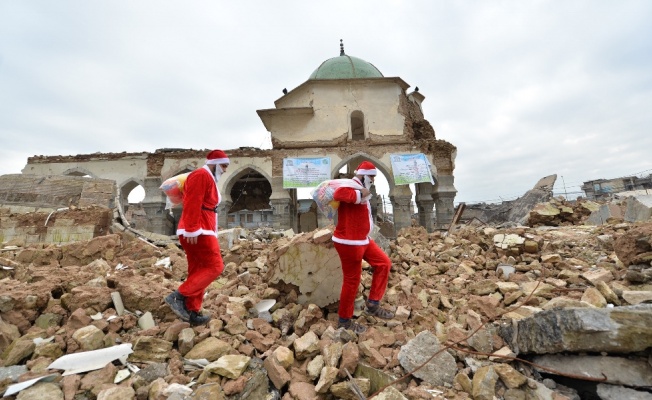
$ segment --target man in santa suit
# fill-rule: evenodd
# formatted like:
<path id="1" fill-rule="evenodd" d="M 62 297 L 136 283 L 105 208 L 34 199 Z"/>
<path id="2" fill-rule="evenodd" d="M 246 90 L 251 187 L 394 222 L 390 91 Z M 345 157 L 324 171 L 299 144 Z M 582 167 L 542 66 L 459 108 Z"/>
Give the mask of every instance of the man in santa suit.
<path id="1" fill-rule="evenodd" d="M 389 320 L 395 316 L 392 311 L 382 308 L 379 304 L 385 293 L 391 266 L 391 261 L 385 252 L 369 237 L 374 226 L 370 202 L 371 194 L 370 189 L 377 173 L 375 166 L 371 162 L 363 161 L 354 172 L 355 176 L 352 180 L 356 183 L 358 188 L 343 186 L 336 189 L 333 195 L 333 199 L 340 202 L 338 209 L 337 224 L 332 239 L 341 261 L 343 276 L 343 280 L 338 311 L 339 319 L 339 327 L 352 330 L 358 334 L 366 331 L 366 327 L 351 320 L 354 310 L 354 304 L 361 278 L 362 268 L 362 260 L 367 261 L 373 269 L 371 286 L 365 309 L 366 314 Z"/>
<path id="2" fill-rule="evenodd" d="M 205 289 L 223 272 L 224 266 L 217 237 L 217 207 L 221 200 L 220 194 L 217 188 L 217 182 L 229 165 L 229 160 L 225 152 L 221 150 L 213 150 L 208 155 L 204 166 L 190 173 L 184 183 L 183 209 L 176 233 L 186 254 L 188 265 L 188 275 L 186 281 L 181 284 L 177 290 L 166 296 L 165 301 L 179 318 L 193 325 L 202 325 L 210 321 L 210 316 L 200 313 Z"/>

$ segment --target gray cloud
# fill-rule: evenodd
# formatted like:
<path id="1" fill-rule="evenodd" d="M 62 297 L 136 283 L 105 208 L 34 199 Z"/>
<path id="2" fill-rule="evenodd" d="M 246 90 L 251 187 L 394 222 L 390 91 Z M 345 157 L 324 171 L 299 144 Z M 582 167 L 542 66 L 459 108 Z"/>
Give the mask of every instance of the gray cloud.
<path id="1" fill-rule="evenodd" d="M 254 111 L 272 107 L 284 87 L 290 90 L 304 82 L 321 62 L 338 54 L 341 37 L 348 53 L 371 62 L 387 76 L 399 76 L 425 94 L 424 112 L 439 137 L 457 146 L 456 175 L 457 201 L 479 201 L 518 197 L 544 175 L 559 174 L 556 192 L 576 192 L 583 181 L 650 171 L 652 80 L 652 26 L 645 19 L 652 14 L 652 3 L 642 1 L 498 2 L 395 1 L 323 2 L 182 2 L 126 1 L 99 2 L 5 0 L 0 5 L 0 134 L 2 138 L 0 174 L 20 172 L 29 156 L 152 150 L 163 147 L 207 148 L 212 147 L 269 146 L 269 135 Z"/>

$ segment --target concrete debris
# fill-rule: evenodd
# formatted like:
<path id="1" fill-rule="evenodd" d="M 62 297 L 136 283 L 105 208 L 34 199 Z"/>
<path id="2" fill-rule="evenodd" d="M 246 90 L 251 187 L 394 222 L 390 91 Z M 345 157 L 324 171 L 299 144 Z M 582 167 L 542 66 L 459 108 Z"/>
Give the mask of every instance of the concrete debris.
<path id="1" fill-rule="evenodd" d="M 541 226 L 550 226 L 573 225 L 583 224 L 596 211 L 600 210 L 601 205 L 595 202 L 589 200 L 579 199 L 573 202 L 568 201 L 561 197 L 559 198 L 553 198 L 546 202 L 535 205 L 530 212 L 528 216 L 527 225 L 532 227 Z"/>
<path id="2" fill-rule="evenodd" d="M 625 200 L 625 211 L 624 220 L 628 222 L 647 221 L 652 218 L 652 195 L 642 195 L 644 196 L 632 197 L 627 197 Z"/>
<path id="3" fill-rule="evenodd" d="M 561 196 L 554 198 L 551 193 L 557 175 L 553 175 L 541 179 L 532 189 L 516 200 L 503 202 L 499 204 L 465 204 L 462 219 L 466 221 L 476 220 L 482 223 L 498 226 L 509 227 L 524 225 L 532 227 L 543 226 L 587 225 L 600 225 L 608 223 L 628 222 L 632 223 L 650 221 L 652 217 L 652 195 L 649 190 L 626 192 L 621 193 L 608 202 L 599 202 L 580 197 L 575 200 L 569 200 Z"/>
<path id="4" fill-rule="evenodd" d="M 607 352 L 634 353 L 652 346 L 652 304 L 640 304 L 631 306 L 609 307 L 604 308 L 592 307 L 569 308 L 560 310 L 554 309 L 543 311 L 505 326 L 502 336 L 516 352 L 543 354 L 566 352 Z"/>
<path id="5" fill-rule="evenodd" d="M 644 360 L 632 360 L 622 357 L 575 355 L 563 356 L 555 355 L 546 355 L 533 358 L 536 368 L 540 372 L 546 372 L 546 370 L 552 370 L 568 374 L 574 374 L 596 379 L 607 377 L 604 383 L 619 385 L 624 385 L 630 387 L 652 387 L 652 366 Z"/>
<path id="6" fill-rule="evenodd" d="M 18 383 L 53 375 L 54 380 L 23 388 L 17 396 L 56 394 L 59 398 L 216 399 L 359 399 L 361 394 L 367 399 L 574 398 L 644 398 L 649 395 L 652 321 L 652 223 L 609 218 L 599 225 L 582 225 L 595 207 L 591 202 L 571 204 L 552 198 L 529 213 L 530 226 L 509 227 L 457 225 L 447 232 L 427 232 L 421 227 L 405 228 L 385 244 L 393 266 L 384 302 L 396 311 L 396 318 L 387 322 L 356 311 L 356 319 L 370 328 L 361 335 L 337 328 L 337 307 L 341 278 L 339 260 L 330 240 L 332 227 L 305 233 L 278 232 L 270 228 L 251 231 L 239 228 L 223 231 L 220 237 L 225 265 L 225 273 L 208 287 L 204 307 L 214 317 L 207 325 L 194 327 L 176 318 L 162 299 L 185 279 L 187 265 L 183 251 L 173 238 L 142 241 L 137 230 L 112 228 L 85 240 L 65 242 L 13 240 L 0 255 L 0 287 L 0 392 Z M 90 220 L 98 215 L 91 207 L 52 213 L 48 227 L 70 211 Z M 57 362 L 110 351 L 108 357 L 90 357 L 89 362 L 59 368 Z M 364 264 L 359 296 L 362 301 L 371 284 L 370 265 Z M 125 355 L 122 367 L 111 361 Z"/>
<path id="7" fill-rule="evenodd" d="M 474 217 L 485 223 L 500 225 L 501 224 L 507 224 L 511 225 L 516 224 L 521 225 L 525 223 L 529 213 L 535 205 L 551 200 L 554 184 L 558 175 L 552 175 L 540 179 L 531 190 L 527 191 L 522 197 L 512 201 L 505 201 L 498 205 L 493 205 L 467 206 L 466 214 Z"/>
<path id="8" fill-rule="evenodd" d="M 646 391 L 636 390 L 628 388 L 621 386 L 617 386 L 605 384 L 599 384 L 597 387 L 597 393 L 600 399 L 605 400 L 620 400 L 624 399 L 633 400 L 652 400 L 652 393 Z"/>

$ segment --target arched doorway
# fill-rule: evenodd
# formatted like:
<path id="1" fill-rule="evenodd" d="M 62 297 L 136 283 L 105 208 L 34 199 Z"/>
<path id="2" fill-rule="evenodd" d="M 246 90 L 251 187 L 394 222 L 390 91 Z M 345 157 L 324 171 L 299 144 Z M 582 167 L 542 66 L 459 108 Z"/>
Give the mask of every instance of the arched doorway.
<path id="1" fill-rule="evenodd" d="M 228 210 L 227 224 L 229 228 L 239 226 L 250 229 L 254 229 L 263 226 L 271 226 L 273 212 L 270 202 L 270 197 L 272 193 L 272 187 L 268 179 L 259 172 L 252 168 L 245 168 L 230 179 L 229 189 L 228 193 L 231 200 L 231 204 Z"/>

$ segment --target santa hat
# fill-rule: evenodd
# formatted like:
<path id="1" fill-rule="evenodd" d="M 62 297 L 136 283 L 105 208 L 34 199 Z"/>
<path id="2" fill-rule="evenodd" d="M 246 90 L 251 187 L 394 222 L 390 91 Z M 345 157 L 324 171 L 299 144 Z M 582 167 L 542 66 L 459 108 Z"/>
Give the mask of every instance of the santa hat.
<path id="1" fill-rule="evenodd" d="M 229 164 L 230 162 L 225 152 L 221 150 L 212 150 L 207 156 L 206 164 Z"/>
<path id="2" fill-rule="evenodd" d="M 377 175 L 377 171 L 375 167 L 371 162 L 367 161 L 363 161 L 354 172 L 355 175 L 368 175 L 373 176 Z"/>

